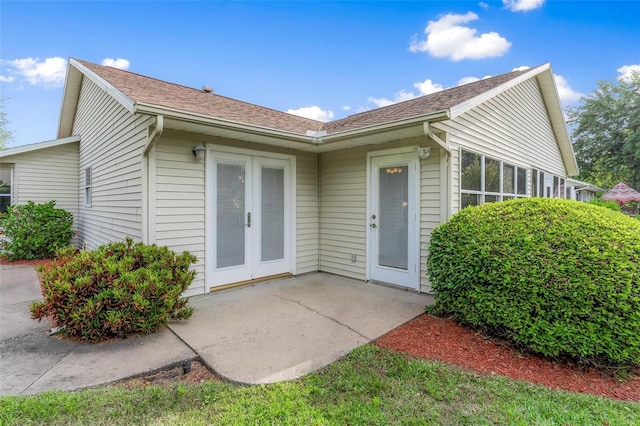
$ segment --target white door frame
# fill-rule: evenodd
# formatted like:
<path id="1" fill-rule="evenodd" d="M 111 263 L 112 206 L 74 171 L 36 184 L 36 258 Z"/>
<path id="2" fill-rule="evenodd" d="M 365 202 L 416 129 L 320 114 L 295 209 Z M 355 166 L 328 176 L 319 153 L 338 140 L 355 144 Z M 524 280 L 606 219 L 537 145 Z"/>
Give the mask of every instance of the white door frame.
<path id="1" fill-rule="evenodd" d="M 382 281 L 409 288 L 419 291 L 420 287 L 419 270 L 420 254 L 419 250 L 420 236 L 420 162 L 415 147 L 400 148 L 367 153 L 367 205 L 366 228 L 366 280 L 373 280 Z M 373 176 L 374 170 L 372 164 L 375 159 L 383 159 L 387 158 L 392 162 L 407 162 L 409 169 L 409 207 L 410 205 L 408 228 L 408 269 L 404 276 L 399 272 L 395 274 L 390 273 L 384 276 L 388 279 L 383 280 L 379 279 L 376 261 L 373 257 L 373 244 L 377 240 L 372 237 L 372 233 L 377 231 L 371 227 L 373 213 L 377 214 L 378 207 L 373 204 L 377 202 L 377 196 L 374 192 Z"/>
<path id="2" fill-rule="evenodd" d="M 211 144 L 207 144 L 206 163 L 205 168 L 206 172 L 205 183 L 205 292 L 210 292 L 212 288 L 223 284 L 214 285 L 213 280 L 215 275 L 215 249 L 216 245 L 214 221 L 215 201 L 213 195 L 214 191 L 215 177 L 213 171 L 213 165 L 217 155 L 224 158 L 231 157 L 235 154 L 252 157 L 252 164 L 276 164 L 283 161 L 288 162 L 288 176 L 285 176 L 285 188 L 288 198 L 288 207 L 285 212 L 285 221 L 287 228 L 288 237 L 285 242 L 285 253 L 288 259 L 288 272 L 294 275 L 296 274 L 296 164 L 296 157 L 292 155 L 273 153 Z M 252 195 L 249 202 L 253 203 L 256 197 Z M 254 167 L 250 168 L 249 174 L 254 174 Z M 247 249 L 254 251 L 254 247 L 250 245 Z M 251 220 L 257 220 L 257 216 Z"/>

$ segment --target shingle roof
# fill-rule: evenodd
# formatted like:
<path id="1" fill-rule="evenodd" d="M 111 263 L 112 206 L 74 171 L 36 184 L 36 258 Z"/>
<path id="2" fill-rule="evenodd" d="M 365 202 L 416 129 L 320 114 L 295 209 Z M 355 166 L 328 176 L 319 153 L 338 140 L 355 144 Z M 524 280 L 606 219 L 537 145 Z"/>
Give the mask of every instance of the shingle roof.
<path id="1" fill-rule="evenodd" d="M 325 131 L 332 134 L 424 115 L 448 109 L 493 89 L 528 71 L 516 71 L 477 81 L 413 99 L 353 115 L 334 121 L 325 123 L 214 94 L 118 69 L 75 59 L 80 63 L 137 103 L 144 103 L 252 125 L 296 133 L 304 135 L 308 131 Z"/>
<path id="2" fill-rule="evenodd" d="M 179 110 L 237 122 L 303 134 L 308 130 L 319 131 L 324 123 L 256 105 L 172 83 L 148 77 L 127 71 L 75 59 L 75 60 L 95 73 L 131 99 L 136 102 L 172 108 Z"/>

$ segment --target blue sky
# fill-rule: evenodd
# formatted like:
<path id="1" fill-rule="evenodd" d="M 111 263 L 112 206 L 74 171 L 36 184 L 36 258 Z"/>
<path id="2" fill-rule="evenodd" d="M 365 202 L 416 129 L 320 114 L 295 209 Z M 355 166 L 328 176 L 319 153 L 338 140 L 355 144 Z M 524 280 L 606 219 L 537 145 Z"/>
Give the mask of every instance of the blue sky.
<path id="1" fill-rule="evenodd" d="M 522 66 L 533 66 L 551 62 L 564 106 L 575 105 L 580 96 L 593 92 L 599 80 L 615 80 L 640 67 L 640 1 L 587 1 L 540 0 L 369 2 L 288 2 L 120 1 L 44 2 L 0 1 L 0 91 L 15 146 L 56 138 L 67 58 L 73 57 L 101 64 L 110 64 L 130 71 L 195 88 L 210 85 L 219 94 L 279 110 L 287 111 L 326 121 L 450 87 L 487 76 L 501 74 Z"/>

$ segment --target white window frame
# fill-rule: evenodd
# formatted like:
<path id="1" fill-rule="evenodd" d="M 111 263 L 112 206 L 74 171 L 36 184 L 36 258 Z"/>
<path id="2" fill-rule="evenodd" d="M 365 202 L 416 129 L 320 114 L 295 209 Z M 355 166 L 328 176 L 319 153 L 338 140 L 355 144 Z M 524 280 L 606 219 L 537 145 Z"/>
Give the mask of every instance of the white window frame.
<path id="1" fill-rule="evenodd" d="M 13 167 L 5 169 L 5 170 L 9 170 L 10 174 L 9 185 L 9 193 L 7 194 L 0 194 L 0 197 L 5 198 L 9 198 L 9 202 L 8 206 L 14 205 L 13 204 L 14 184 L 14 168 Z"/>
<path id="2" fill-rule="evenodd" d="M 92 182 L 93 184 L 92 175 L 92 170 L 90 166 L 84 169 L 83 174 L 84 201 L 84 206 L 91 207 L 92 203 Z"/>
<path id="3" fill-rule="evenodd" d="M 460 148 L 459 184 L 460 197 L 459 208 L 462 209 L 463 194 L 479 195 L 479 204 L 485 204 L 487 196 L 492 197 L 496 197 L 496 201 L 503 201 L 507 199 L 518 198 L 525 198 L 530 196 L 528 181 L 531 171 L 528 167 L 524 167 L 470 150 Z M 480 168 L 481 172 L 480 181 L 481 183 L 480 190 L 470 190 L 462 188 L 462 179 L 463 169 L 462 165 L 463 151 L 480 157 Z M 497 192 L 486 190 L 486 166 L 487 160 L 492 160 L 497 162 L 499 166 L 499 187 Z M 504 172 L 505 166 L 509 166 L 513 168 L 514 173 L 513 178 L 513 192 L 504 192 Z M 525 179 L 527 183 L 525 186 L 525 194 L 518 194 L 518 170 L 526 170 Z"/>

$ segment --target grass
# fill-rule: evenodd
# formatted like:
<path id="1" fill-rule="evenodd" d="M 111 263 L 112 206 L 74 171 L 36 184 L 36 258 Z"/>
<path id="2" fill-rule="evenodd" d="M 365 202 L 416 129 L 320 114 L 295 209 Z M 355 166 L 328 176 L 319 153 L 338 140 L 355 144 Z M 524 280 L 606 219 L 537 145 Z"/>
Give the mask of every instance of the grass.
<path id="1" fill-rule="evenodd" d="M 553 390 L 500 377 L 484 377 L 436 362 L 407 357 L 401 354 L 368 345 L 353 351 L 350 355 L 320 371 L 296 381 L 260 386 L 240 386 L 219 382 L 209 382 L 199 385 L 176 383 L 160 386 L 155 385 L 130 389 L 120 386 L 105 387 L 74 392 L 48 392 L 34 396 L 14 396 L 0 398 L 0 425 L 26 424 L 106 424 L 110 425 L 129 424 L 204 424 L 380 425 L 395 424 L 418 425 L 491 425 L 498 424 L 521 425 L 627 425 L 640 423 L 640 404 L 612 400 L 594 396 Z"/>

